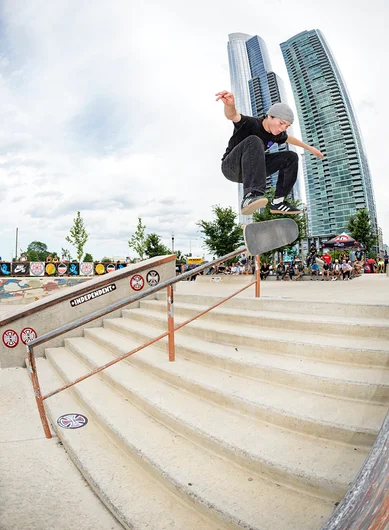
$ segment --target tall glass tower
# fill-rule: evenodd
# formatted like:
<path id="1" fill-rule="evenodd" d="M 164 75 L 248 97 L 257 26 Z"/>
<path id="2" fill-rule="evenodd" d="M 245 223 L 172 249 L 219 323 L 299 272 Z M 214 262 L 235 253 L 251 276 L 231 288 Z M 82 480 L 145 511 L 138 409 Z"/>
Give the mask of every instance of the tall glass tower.
<path id="1" fill-rule="evenodd" d="M 300 33 L 280 45 L 292 86 L 300 124 L 303 141 L 318 148 L 326 156 L 322 161 L 305 151 L 303 158 L 303 165 L 310 236 L 328 236 L 340 233 L 346 229 L 349 217 L 359 209 L 365 208 L 369 211 L 372 227 L 377 232 L 376 209 L 369 167 L 360 131 L 350 97 L 335 60 L 322 33 L 318 29 Z"/>
<path id="2" fill-rule="evenodd" d="M 235 97 L 236 108 L 239 113 L 250 116 L 264 116 L 272 104 L 279 102 L 287 103 L 283 82 L 279 76 L 272 71 L 271 64 L 265 42 L 258 36 L 252 36 L 242 33 L 234 33 L 229 35 L 229 41 L 227 45 L 231 80 L 231 90 Z M 267 188 L 275 186 L 279 172 L 267 178 Z M 239 183 L 238 190 L 239 212 L 243 194 L 243 187 Z M 284 146 L 273 145 L 270 150 L 274 151 L 292 148 L 288 144 Z M 297 182 L 293 191 L 294 197 L 299 197 L 299 190 Z M 240 223 L 247 223 L 250 217 L 240 215 Z M 290 134 L 294 134 L 289 129 Z"/>

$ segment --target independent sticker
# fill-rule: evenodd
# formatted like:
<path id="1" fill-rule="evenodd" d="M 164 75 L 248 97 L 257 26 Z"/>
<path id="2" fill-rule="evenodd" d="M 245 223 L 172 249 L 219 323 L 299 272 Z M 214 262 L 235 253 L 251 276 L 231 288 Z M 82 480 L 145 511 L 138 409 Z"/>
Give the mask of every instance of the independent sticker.
<path id="1" fill-rule="evenodd" d="M 61 428 L 68 429 L 77 429 L 83 427 L 88 423 L 88 419 L 84 415 L 73 413 L 67 414 L 61 416 L 57 419 L 57 423 Z"/>
<path id="2" fill-rule="evenodd" d="M 152 271 L 149 271 L 146 277 L 146 280 L 148 284 L 152 287 L 153 287 L 159 283 L 160 281 L 160 276 L 158 272 L 154 270 L 150 270 Z"/>
<path id="3" fill-rule="evenodd" d="M 138 274 L 133 275 L 130 280 L 130 285 L 133 290 L 138 291 L 142 290 L 144 286 L 144 280 L 142 276 Z"/>
<path id="4" fill-rule="evenodd" d="M 5 346 L 9 348 L 13 348 L 17 346 L 19 342 L 19 338 L 17 333 L 13 330 L 9 329 L 5 331 L 4 332 L 2 336 L 2 341 Z"/>
<path id="5" fill-rule="evenodd" d="M 33 328 L 32 328 L 27 327 L 23 329 L 20 334 L 20 338 L 24 345 L 31 341 L 37 338 L 37 334 Z"/>

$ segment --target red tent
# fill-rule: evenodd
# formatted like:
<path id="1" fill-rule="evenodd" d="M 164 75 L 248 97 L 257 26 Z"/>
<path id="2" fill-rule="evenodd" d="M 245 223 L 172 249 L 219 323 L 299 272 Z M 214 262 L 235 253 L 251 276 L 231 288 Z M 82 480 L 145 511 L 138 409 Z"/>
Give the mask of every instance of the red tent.
<path id="1" fill-rule="evenodd" d="M 358 247 L 356 246 L 363 247 L 356 240 L 344 232 L 334 238 L 327 241 L 323 242 L 323 246 L 326 247 L 343 248 Z"/>

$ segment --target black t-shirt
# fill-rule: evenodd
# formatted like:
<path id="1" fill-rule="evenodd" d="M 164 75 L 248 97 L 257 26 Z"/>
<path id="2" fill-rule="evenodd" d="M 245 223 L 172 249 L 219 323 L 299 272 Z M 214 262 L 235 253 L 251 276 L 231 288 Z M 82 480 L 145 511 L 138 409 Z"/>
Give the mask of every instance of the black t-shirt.
<path id="1" fill-rule="evenodd" d="M 283 132 L 278 135 L 273 135 L 265 130 L 262 124 L 264 117 L 258 118 L 242 115 L 241 116 L 241 120 L 234 124 L 234 132 L 229 141 L 228 146 L 222 160 L 242 141 L 249 136 L 254 135 L 259 137 L 263 142 L 266 150 L 270 148 L 274 143 L 281 144 L 285 143 L 288 137 L 287 133 Z"/>

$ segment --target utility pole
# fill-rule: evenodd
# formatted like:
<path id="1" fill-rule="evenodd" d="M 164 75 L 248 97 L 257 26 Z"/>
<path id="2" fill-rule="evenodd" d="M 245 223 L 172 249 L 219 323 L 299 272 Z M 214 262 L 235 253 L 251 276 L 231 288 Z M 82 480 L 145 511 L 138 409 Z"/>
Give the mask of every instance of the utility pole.
<path id="1" fill-rule="evenodd" d="M 18 226 L 16 229 L 16 236 L 15 253 L 15 261 L 17 261 L 18 245 Z"/>

